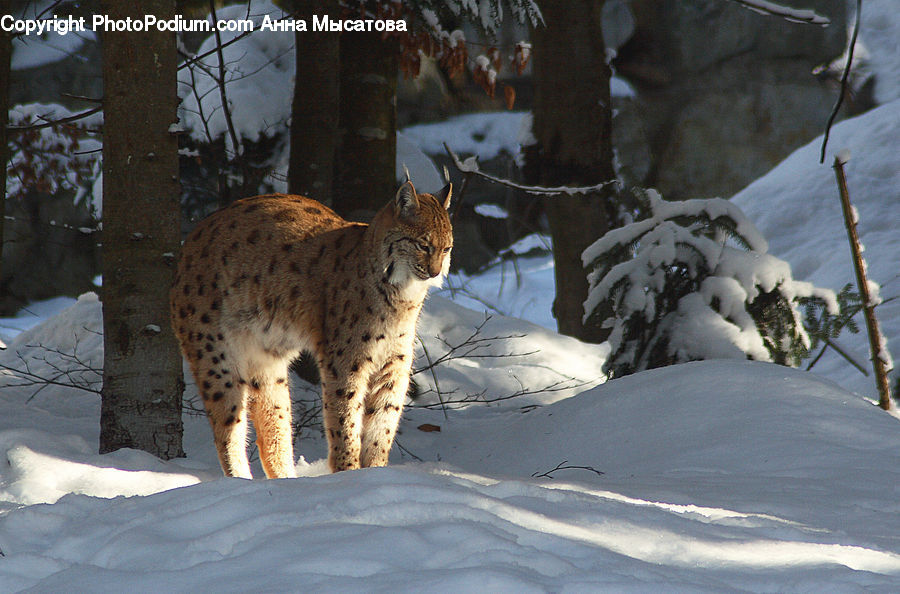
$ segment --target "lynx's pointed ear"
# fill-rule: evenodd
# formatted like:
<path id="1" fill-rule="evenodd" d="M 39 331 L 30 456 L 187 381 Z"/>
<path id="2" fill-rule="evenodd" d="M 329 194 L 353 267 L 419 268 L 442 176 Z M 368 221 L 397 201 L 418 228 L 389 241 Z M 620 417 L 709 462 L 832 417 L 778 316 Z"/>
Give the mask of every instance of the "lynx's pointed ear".
<path id="1" fill-rule="evenodd" d="M 406 181 L 399 189 L 395 197 L 395 207 L 396 211 L 401 217 L 406 218 L 414 216 L 418 209 L 419 203 L 415 189 L 410 181 Z"/>
<path id="2" fill-rule="evenodd" d="M 452 183 L 448 183 L 438 192 L 434 196 L 440 204 L 442 204 L 445 210 L 449 210 L 450 203 L 451 199 L 452 189 Z"/>

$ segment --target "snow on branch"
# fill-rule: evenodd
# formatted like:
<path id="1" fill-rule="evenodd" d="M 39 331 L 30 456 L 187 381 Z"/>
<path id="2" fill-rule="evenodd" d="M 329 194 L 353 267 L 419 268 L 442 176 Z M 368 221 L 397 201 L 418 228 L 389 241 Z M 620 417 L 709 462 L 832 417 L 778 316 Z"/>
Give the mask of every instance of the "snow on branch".
<path id="1" fill-rule="evenodd" d="M 842 303 L 832 291 L 793 279 L 789 264 L 767 253 L 767 243 L 749 219 L 733 203 L 720 199 L 665 202 L 655 190 L 635 190 L 635 196 L 649 217 L 609 232 L 586 249 L 582 257 L 588 272 L 589 293 L 585 303 L 584 323 L 596 323 L 610 328 L 611 355 L 604 367 L 609 375 L 615 377 L 679 362 L 719 358 L 746 358 L 797 366 L 820 337 L 815 330 L 832 335 L 841 325 L 832 321 L 840 316 Z M 801 308 L 816 321 L 808 330 Z"/>
<path id="2" fill-rule="evenodd" d="M 780 17 L 791 22 L 819 25 L 824 27 L 830 25 L 830 19 L 825 16 L 817 14 L 813 9 L 797 9 L 766 0 L 730 0 L 750 10 L 763 14 Z"/>

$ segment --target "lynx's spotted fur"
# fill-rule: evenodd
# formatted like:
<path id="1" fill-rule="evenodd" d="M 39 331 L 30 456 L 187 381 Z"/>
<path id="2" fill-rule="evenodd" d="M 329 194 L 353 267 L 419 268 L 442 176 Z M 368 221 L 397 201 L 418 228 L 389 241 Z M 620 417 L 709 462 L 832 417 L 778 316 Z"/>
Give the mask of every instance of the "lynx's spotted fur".
<path id="1" fill-rule="evenodd" d="M 332 471 L 386 465 L 409 384 L 416 322 L 429 286 L 439 285 L 448 268 L 453 235 L 447 213 L 451 191 L 449 184 L 435 196 L 417 193 L 408 181 L 369 224 L 347 222 L 324 205 L 305 197 L 277 194 L 242 199 L 202 221 L 185 241 L 170 301 L 174 328 L 206 408 L 223 470 L 229 476 L 252 477 L 246 453 L 247 421 L 254 423 L 262 466 L 268 478 L 294 476 L 290 402 L 287 377 L 289 363 L 303 350 L 314 352 L 322 380 L 323 413 Z"/>

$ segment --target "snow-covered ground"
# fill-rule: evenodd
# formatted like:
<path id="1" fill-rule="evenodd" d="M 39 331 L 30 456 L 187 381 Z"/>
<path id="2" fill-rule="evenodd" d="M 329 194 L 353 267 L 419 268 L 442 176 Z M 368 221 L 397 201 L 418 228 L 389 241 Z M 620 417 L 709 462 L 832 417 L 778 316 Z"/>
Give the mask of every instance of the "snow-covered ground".
<path id="1" fill-rule="evenodd" d="M 888 348 L 900 357 L 900 233 L 897 228 L 900 215 L 900 103 L 899 99 L 854 118 L 837 124 L 832 130 L 825 164 L 819 164 L 822 137 L 798 149 L 766 175 L 751 184 L 732 198 L 754 222 L 769 242 L 769 252 L 791 263 L 794 277 L 837 291 L 848 283 L 856 284 L 834 171 L 834 154 L 848 149 L 851 157 L 845 167 L 850 197 L 859 215 L 858 232 L 865 249 L 869 279 L 879 284 L 882 303 L 876 309 L 882 332 L 888 338 Z M 829 348 L 813 370 L 854 391 L 871 396 L 875 394 L 874 379 L 863 375 Z M 843 333 L 836 341 L 857 360 L 870 369 L 869 348 L 861 314 L 858 320 L 862 331 L 858 334 Z"/>
<path id="2" fill-rule="evenodd" d="M 602 384 L 477 404 L 407 408 L 390 467 L 323 476 L 324 442 L 310 438 L 302 445 L 297 479 L 274 481 L 221 479 L 206 421 L 193 415 L 184 418 L 187 459 L 165 462 L 130 449 L 98 456 L 99 396 L 86 391 L 52 386 L 37 394 L 8 373 L 0 381 L 0 448 L 7 462 L 0 466 L 0 578 L 4 591 L 293 591 L 813 591 L 893 592 L 900 588 L 900 429 L 897 419 L 816 375 L 769 364 L 713 361 L 655 370 Z M 566 376 L 582 382 L 597 378 L 604 347 L 588 347 L 520 321 L 496 316 L 484 323 L 484 316 L 437 297 L 430 299 L 419 330 L 433 359 L 480 329 L 485 348 L 436 369 L 445 403 L 482 391 L 486 400 L 510 395 L 518 387 L 543 388 Z M 19 335 L 0 356 L 3 365 L 17 365 L 19 351 L 35 373 L 59 364 L 60 356 L 29 345 L 52 344 L 93 367 L 102 355 L 99 302 L 88 294 L 64 312 Z M 416 376 L 424 388 L 435 386 L 427 371 Z M 87 372 L 78 378 L 88 384 L 97 378 Z M 431 392 L 419 404 L 439 402 Z M 426 422 L 441 431 L 418 430 Z"/>

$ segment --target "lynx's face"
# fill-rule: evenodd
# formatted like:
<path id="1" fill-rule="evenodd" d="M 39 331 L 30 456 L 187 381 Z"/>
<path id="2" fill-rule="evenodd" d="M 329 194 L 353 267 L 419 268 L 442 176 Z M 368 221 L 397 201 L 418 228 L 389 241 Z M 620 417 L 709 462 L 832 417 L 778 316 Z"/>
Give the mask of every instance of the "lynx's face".
<path id="1" fill-rule="evenodd" d="M 385 230 L 382 242 L 382 256 L 385 274 L 391 283 L 403 287 L 413 280 L 423 281 L 426 286 L 439 286 L 449 270 L 450 256 L 453 243 L 452 230 L 447 211 L 450 200 L 451 188 L 449 184 L 436 195 L 416 193 L 411 183 L 407 182 L 400 188 L 394 201 L 380 213 L 378 224 L 390 224 Z"/>

